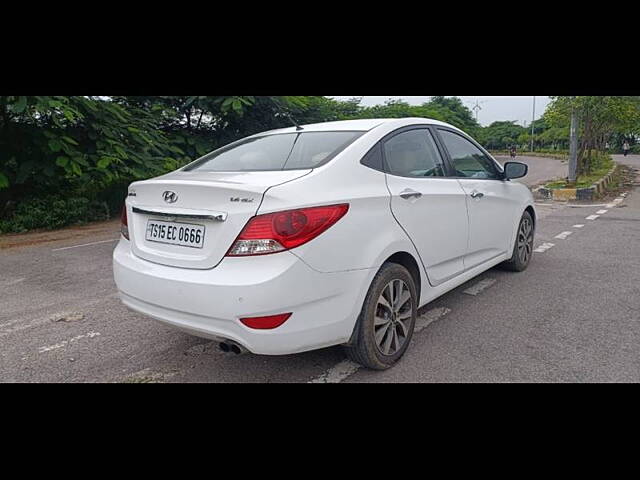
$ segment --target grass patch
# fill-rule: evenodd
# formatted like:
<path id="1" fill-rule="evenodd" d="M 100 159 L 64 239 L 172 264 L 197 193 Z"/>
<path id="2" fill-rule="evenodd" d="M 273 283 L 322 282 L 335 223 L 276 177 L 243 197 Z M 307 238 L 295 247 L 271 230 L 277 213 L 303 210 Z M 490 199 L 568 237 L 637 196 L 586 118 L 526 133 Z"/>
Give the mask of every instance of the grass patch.
<path id="1" fill-rule="evenodd" d="M 565 180 L 560 180 L 548 183 L 544 186 L 548 189 L 579 188 L 588 188 L 605 176 L 611 171 L 615 164 L 612 158 L 606 154 L 595 154 L 592 159 L 593 163 L 591 173 L 579 176 L 575 184 L 570 184 Z"/>

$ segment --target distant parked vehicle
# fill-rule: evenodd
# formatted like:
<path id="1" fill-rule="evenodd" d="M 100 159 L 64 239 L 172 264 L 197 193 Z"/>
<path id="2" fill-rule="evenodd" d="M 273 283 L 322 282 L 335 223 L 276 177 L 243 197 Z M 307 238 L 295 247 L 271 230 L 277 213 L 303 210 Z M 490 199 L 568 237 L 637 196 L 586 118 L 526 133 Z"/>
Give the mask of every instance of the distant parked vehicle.
<path id="1" fill-rule="evenodd" d="M 514 271 L 525 271 L 531 259 L 536 217 L 532 195 L 525 185 L 509 180 L 527 175 L 527 165 L 509 161 L 503 168 L 476 142 L 456 127 L 434 120 L 411 118 L 343 121 L 276 130 L 247 137 L 208 154 L 173 173 L 131 184 L 122 215 L 122 237 L 113 255 L 115 281 L 123 302 L 134 310 L 195 335 L 219 340 L 222 350 L 272 355 L 288 354 L 342 344 L 351 358 L 372 369 L 387 369 L 405 353 L 412 337 L 418 308 L 499 263 Z"/>

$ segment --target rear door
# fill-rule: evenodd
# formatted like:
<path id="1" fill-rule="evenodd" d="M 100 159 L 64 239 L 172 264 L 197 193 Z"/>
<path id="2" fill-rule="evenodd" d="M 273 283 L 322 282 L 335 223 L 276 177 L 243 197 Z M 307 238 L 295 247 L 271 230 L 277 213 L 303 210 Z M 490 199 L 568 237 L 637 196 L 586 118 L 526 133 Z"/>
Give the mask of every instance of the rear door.
<path id="1" fill-rule="evenodd" d="M 431 285 L 436 286 L 454 277 L 464 271 L 464 257 L 466 253 L 468 240 L 468 223 L 465 193 L 456 179 L 446 178 L 443 161 L 431 131 L 425 126 L 407 128 L 400 130 L 384 140 L 382 146 L 388 188 L 391 195 L 391 206 L 393 215 L 410 237 L 417 249 Z"/>
<path id="2" fill-rule="evenodd" d="M 448 161 L 454 175 L 466 194 L 469 216 L 469 241 L 468 252 L 465 258 L 465 268 L 469 269 L 491 260 L 505 253 L 510 249 L 519 196 L 513 190 L 518 187 L 510 182 L 502 181 L 502 175 L 495 162 L 484 153 L 479 146 L 461 134 L 450 129 L 438 128 L 437 132 L 448 155 Z"/>

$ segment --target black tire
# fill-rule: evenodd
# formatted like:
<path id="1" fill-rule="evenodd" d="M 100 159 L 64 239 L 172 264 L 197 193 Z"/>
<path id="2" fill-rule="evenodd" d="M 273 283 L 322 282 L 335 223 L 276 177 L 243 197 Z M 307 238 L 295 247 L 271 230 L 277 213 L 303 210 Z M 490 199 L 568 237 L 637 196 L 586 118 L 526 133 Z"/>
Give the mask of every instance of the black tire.
<path id="1" fill-rule="evenodd" d="M 520 221 L 511 258 L 507 261 L 500 264 L 504 269 L 517 272 L 521 272 L 527 269 L 533 255 L 533 243 L 535 232 L 534 223 L 532 217 L 528 211 L 525 211 Z"/>
<path id="2" fill-rule="evenodd" d="M 379 370 L 387 369 L 396 363 L 403 355 L 408 347 L 412 337 L 417 314 L 417 297 L 414 279 L 406 268 L 398 264 L 392 263 L 386 263 L 380 269 L 374 278 L 368 292 L 354 330 L 351 343 L 345 347 L 346 354 L 352 360 L 370 369 Z M 397 303 L 405 302 L 396 308 L 395 304 L 387 308 L 382 304 L 389 296 L 393 297 L 397 291 Z M 376 338 L 380 339 L 383 345 L 379 346 Z M 387 319 L 387 323 L 379 324 L 383 319 Z M 407 290 L 410 295 L 410 299 L 406 299 Z M 408 310 L 409 304 L 411 309 L 410 316 Z M 386 346 L 388 353 L 383 353 Z M 407 316 L 403 321 L 402 316 Z"/>

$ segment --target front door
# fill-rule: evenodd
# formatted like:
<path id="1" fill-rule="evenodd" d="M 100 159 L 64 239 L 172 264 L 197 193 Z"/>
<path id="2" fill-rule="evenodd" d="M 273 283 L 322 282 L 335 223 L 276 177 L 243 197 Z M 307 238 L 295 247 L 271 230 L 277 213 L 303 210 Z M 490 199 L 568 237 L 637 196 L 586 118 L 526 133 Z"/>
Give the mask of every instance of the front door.
<path id="1" fill-rule="evenodd" d="M 469 217 L 469 241 L 468 252 L 465 258 L 465 268 L 469 269 L 491 260 L 508 252 L 512 246 L 511 243 L 517 207 L 516 195 L 510 192 L 516 186 L 510 182 L 502 180 L 502 175 L 495 162 L 470 141 L 459 134 L 450 130 L 438 129 L 438 133 L 449 155 L 449 162 L 458 180 L 466 195 Z"/>

